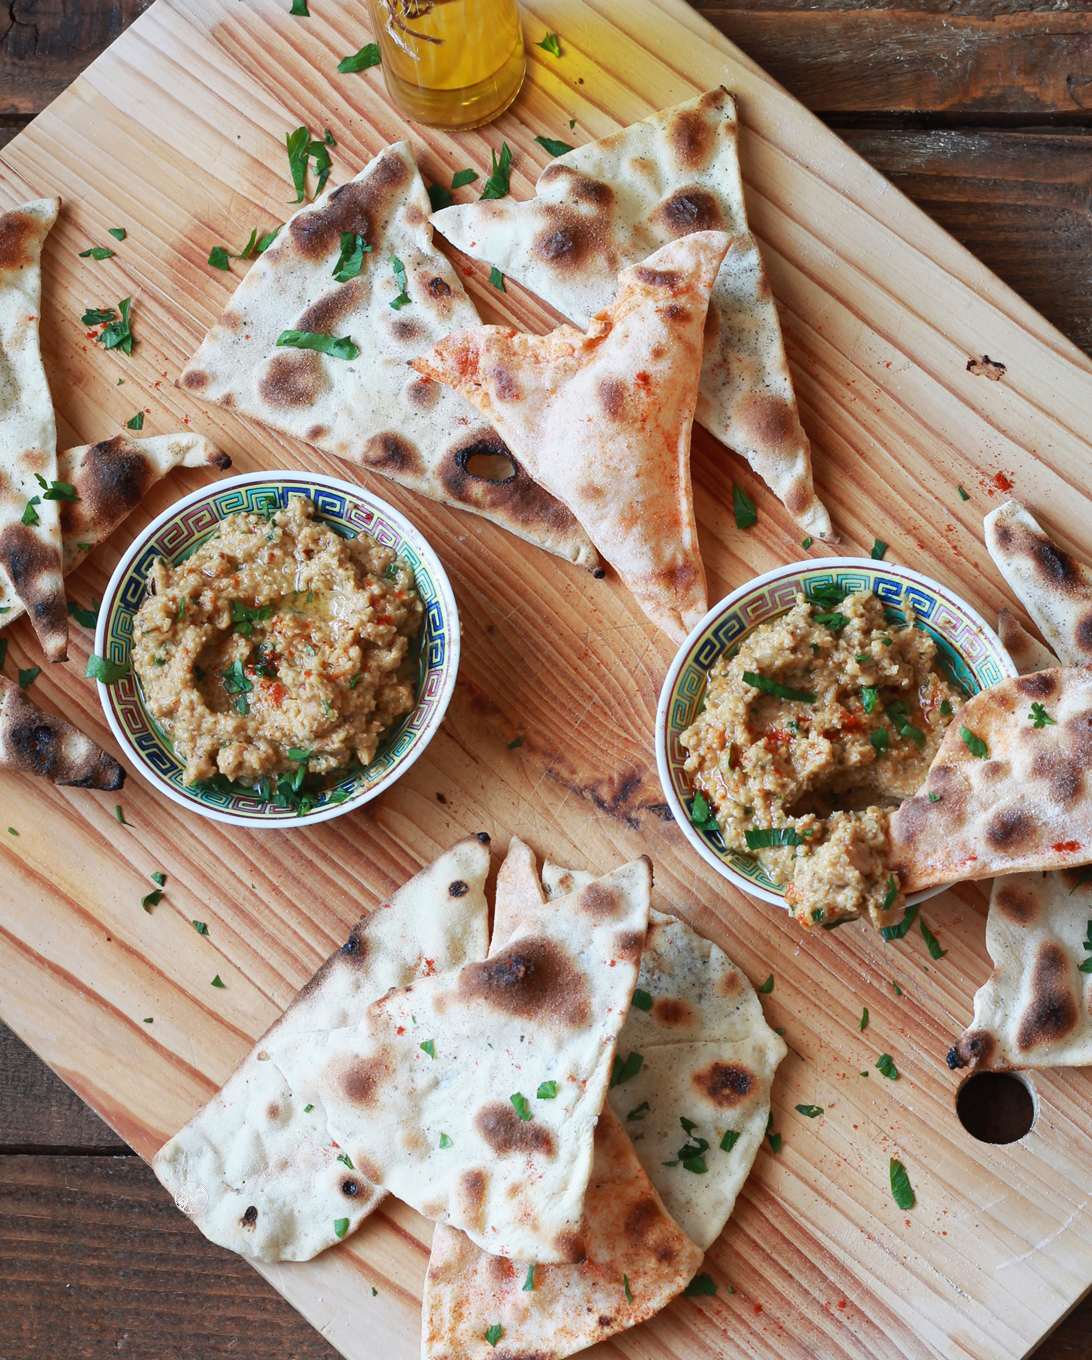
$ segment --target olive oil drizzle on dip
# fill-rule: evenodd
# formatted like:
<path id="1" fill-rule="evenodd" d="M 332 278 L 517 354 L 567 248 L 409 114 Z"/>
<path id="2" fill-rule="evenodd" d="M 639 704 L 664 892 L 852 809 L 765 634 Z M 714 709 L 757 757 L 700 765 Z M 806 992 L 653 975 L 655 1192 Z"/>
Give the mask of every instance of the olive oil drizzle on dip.
<path id="1" fill-rule="evenodd" d="M 152 570 L 149 591 L 134 620 L 132 662 L 149 711 L 173 741 L 176 754 L 185 762 L 186 784 L 216 778 L 283 793 L 298 808 L 303 782 L 370 763 L 385 730 L 414 707 L 416 667 L 409 646 L 422 627 L 423 611 L 411 568 L 371 537 L 343 538 L 316 518 L 314 502 L 299 495 L 270 517 L 252 511 L 226 517 L 217 534 L 177 566 L 157 560 Z"/>
<path id="2" fill-rule="evenodd" d="M 755 857 L 774 884 L 786 886 L 786 903 L 803 926 L 829 926 L 867 911 L 879 927 L 898 917 L 906 901 L 886 867 L 889 811 L 921 786 L 947 726 L 964 698 L 937 668 L 935 640 L 908 615 L 906 623 L 893 622 L 872 592 L 860 591 L 839 599 L 810 601 L 800 594 L 789 612 L 754 629 L 733 656 L 720 659 L 709 672 L 704 709 L 680 740 L 690 753 L 685 769 L 713 810 L 727 847 Z"/>

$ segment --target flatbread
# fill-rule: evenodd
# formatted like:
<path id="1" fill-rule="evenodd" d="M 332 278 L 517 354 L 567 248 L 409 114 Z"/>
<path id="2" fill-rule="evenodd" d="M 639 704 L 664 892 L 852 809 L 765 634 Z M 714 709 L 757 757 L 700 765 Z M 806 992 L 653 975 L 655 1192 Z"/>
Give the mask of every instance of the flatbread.
<path id="1" fill-rule="evenodd" d="M 58 478 L 54 407 L 40 354 L 41 256 L 44 241 L 59 212 L 60 198 L 35 200 L 0 216 L 0 486 L 0 569 L 28 611 L 47 660 L 57 662 L 67 659 L 68 622 L 62 572 L 59 502 L 42 496 Z M 37 523 L 23 524 L 22 519 L 33 498 Z"/>
<path id="2" fill-rule="evenodd" d="M 704 229 L 724 230 L 734 237 L 713 289 L 696 418 L 714 436 L 745 457 L 809 534 L 831 537 L 830 515 L 814 493 L 809 443 L 799 419 L 777 313 L 756 242 L 747 225 L 738 158 L 735 100 L 722 87 L 557 158 L 541 172 L 533 201 L 518 202 L 509 197 L 449 207 L 433 215 L 432 222 L 454 245 L 526 285 L 580 327 L 614 301 L 619 270 L 641 261 L 672 239 Z"/>
<path id="3" fill-rule="evenodd" d="M 126 775 L 124 768 L 67 720 L 39 709 L 19 686 L 0 675 L 0 769 L 42 777 L 55 784 L 112 791 L 122 788 Z"/>
<path id="4" fill-rule="evenodd" d="M 630 1138 L 645 1170 L 668 1211 L 692 1241 L 706 1250 L 723 1230 L 762 1143 L 770 1111 L 772 1082 L 777 1066 L 788 1051 L 782 1039 L 767 1024 L 753 986 L 720 949 L 677 918 L 653 910 L 636 987 L 652 998 L 649 1011 L 632 1005 L 617 1043 L 619 1060 L 638 1052 L 644 1059 L 637 1074 L 609 1088 L 608 1101 Z M 536 893 L 541 899 L 533 854 L 523 843 L 514 841 L 498 875 L 494 938 L 507 927 L 509 916 L 526 912 Z M 590 876 L 546 862 L 541 873 L 548 901 L 581 888 Z M 706 1174 L 689 1171 L 678 1162 L 677 1153 L 689 1141 L 680 1118 L 694 1121 L 693 1136 L 707 1140 Z M 719 1146 L 729 1131 L 738 1134 L 727 1153 Z"/>
<path id="5" fill-rule="evenodd" d="M 1068 868 L 1092 859 L 1092 799 L 1087 772 L 1092 759 L 1092 668 L 1057 668 L 1007 680 L 972 697 L 954 717 L 945 734 L 921 792 L 902 803 L 890 820 L 891 845 L 888 864 L 901 875 L 902 889 L 908 893 L 939 884 L 1027 870 Z M 964 729 L 987 744 L 987 758 L 976 757 L 960 734 Z M 1042 704 L 1052 723 L 1036 729 L 1030 717 L 1033 702 Z"/>
<path id="6" fill-rule="evenodd" d="M 295 1052 L 303 1066 L 323 1033 L 355 1023 L 371 1001 L 416 979 L 486 957 L 489 914 L 483 888 L 489 871 L 489 838 L 483 833 L 458 843 L 357 923 L 344 946 L 331 956 L 248 1054 L 220 1090 L 159 1152 L 151 1163 L 158 1177 L 209 1240 L 262 1261 L 307 1260 L 355 1230 L 385 1194 L 346 1161 L 327 1123 L 323 1107 L 299 1095 L 302 1073 L 282 1052 L 273 1061 L 272 1046 L 305 1036 Z"/>
<path id="7" fill-rule="evenodd" d="M 1033 637 L 1007 608 L 1001 608 L 998 618 L 998 634 L 1003 645 L 1022 676 L 1055 667 L 1059 664 L 1058 659 L 1045 645 Z"/>
<path id="8" fill-rule="evenodd" d="M 387 147 L 348 184 L 331 190 L 291 218 L 274 243 L 252 264 L 219 322 L 214 325 L 178 379 L 181 387 L 394 480 L 441 503 L 480 514 L 525 539 L 593 570 L 599 566 L 593 547 L 568 510 L 538 487 L 518 464 L 507 480 L 493 481 L 476 471 L 486 461 L 510 456 L 495 432 L 453 393 L 408 371 L 406 361 L 450 331 L 478 324 L 477 311 L 447 259 L 433 247 L 428 197 L 408 140 Z M 275 344 L 285 329 L 351 336 L 361 351 L 352 362 Z M 357 277 L 342 284 L 333 279 L 342 233 L 359 233 L 371 248 Z M 391 257 L 405 265 L 409 304 L 396 309 L 391 304 L 400 293 Z"/>
<path id="9" fill-rule="evenodd" d="M 331 1132 L 363 1174 L 429 1217 L 460 1229 L 486 1251 L 515 1260 L 579 1262 L 586 1252 L 581 1233 L 585 1192 L 591 1170 L 593 1130 L 605 1096 L 617 1035 L 631 996 L 647 924 L 651 871 L 646 858 L 629 863 L 553 905 L 548 917 L 525 921 L 500 953 L 453 973 L 425 978 L 372 1004 L 358 1026 L 336 1031 L 319 1044 L 301 1040 L 269 1046 L 273 1060 L 298 1062 L 313 1074 L 299 1092 L 324 1112 Z M 549 1080 L 558 1083 L 554 1098 L 538 1098 L 540 1084 Z"/>
<path id="10" fill-rule="evenodd" d="M 1053 543 L 1032 515 L 1019 501 L 1010 500 L 984 518 L 985 542 L 996 565 L 1064 666 L 1092 664 L 1092 570 Z"/>
<path id="11" fill-rule="evenodd" d="M 232 460 L 208 439 L 195 434 L 181 433 L 135 439 L 122 435 L 95 444 L 76 447 L 58 454 L 57 478 L 74 486 L 79 500 L 60 502 L 63 570 L 66 576 L 80 564 L 91 549 L 111 534 L 140 501 L 152 485 L 176 466 L 229 468 Z M 5 581 L 0 578 L 0 629 L 25 613 L 25 607 Z"/>
<path id="12" fill-rule="evenodd" d="M 422 1360 L 494 1360 L 497 1355 L 559 1360 L 652 1317 L 684 1289 L 699 1268 L 703 1255 L 666 1213 L 619 1122 L 607 1106 L 595 1127 L 593 1166 L 586 1193 L 582 1234 L 588 1254 L 580 1264 L 541 1264 L 530 1261 L 516 1262 L 482 1252 L 464 1233 L 441 1223 L 436 1226 L 423 1298 Z M 496 1348 L 485 1337 L 486 1329 L 499 1325 L 503 1331 Z M 533 1288 L 525 1289 L 530 1271 Z"/>
<path id="13" fill-rule="evenodd" d="M 709 292 L 729 241 L 723 232 L 701 232 L 665 245 L 644 263 L 622 271 L 614 304 L 594 317 L 586 336 L 566 324 L 543 337 L 493 325 L 446 336 L 413 365 L 419 372 L 453 386 L 491 421 L 533 477 L 568 505 L 653 622 L 680 642 L 707 610 L 706 583 L 699 552 L 690 475 L 690 439 Z"/>

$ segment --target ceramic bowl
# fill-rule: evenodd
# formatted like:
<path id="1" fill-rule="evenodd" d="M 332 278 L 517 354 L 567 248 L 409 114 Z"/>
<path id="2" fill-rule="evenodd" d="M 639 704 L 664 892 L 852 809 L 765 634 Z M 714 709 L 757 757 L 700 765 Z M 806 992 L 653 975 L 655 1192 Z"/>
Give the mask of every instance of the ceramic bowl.
<path id="1" fill-rule="evenodd" d="M 755 627 L 788 611 L 798 594 L 834 584 L 847 590 L 869 589 L 900 615 L 905 604 L 911 604 L 921 625 L 935 637 L 941 662 L 961 688 L 971 695 L 1018 673 L 992 627 L 968 604 L 948 588 L 907 567 L 867 559 L 829 558 L 788 564 L 750 581 L 713 607 L 690 634 L 677 655 L 664 682 L 657 711 L 655 740 L 658 772 L 671 812 L 688 840 L 704 860 L 738 888 L 765 901 L 784 906 L 784 889 L 772 883 L 758 862 L 747 854 L 727 849 L 719 832 L 703 831 L 689 820 L 695 794 L 684 768 L 687 753 L 679 739 L 699 713 L 710 667 L 727 651 L 735 648 Z M 920 901 L 943 889 L 933 889 L 909 896 L 909 903 Z"/>
<path id="2" fill-rule="evenodd" d="M 448 578 L 437 556 L 418 529 L 390 505 L 363 488 L 332 477 L 308 473 L 271 472 L 232 477 L 180 499 L 152 523 L 130 546 L 111 577 L 98 617 L 95 653 L 121 665 L 128 664 L 134 616 L 145 596 L 147 575 L 157 557 L 176 563 L 204 543 L 226 516 L 243 511 L 265 512 L 272 501 L 281 509 L 292 494 L 314 499 L 320 519 L 345 536 L 369 533 L 413 567 L 418 591 L 426 609 L 423 631 L 414 649 L 418 659 L 417 706 L 386 734 L 371 764 L 319 794 L 314 809 L 302 815 L 246 792 L 225 790 L 210 783 L 186 787 L 182 767 L 167 736 L 151 718 L 133 672 L 111 685 L 97 685 L 107 720 L 131 765 L 146 779 L 176 803 L 218 821 L 255 828 L 307 825 L 341 815 L 376 797 L 416 761 L 438 729 L 450 701 L 458 668 L 460 637 L 457 607 Z"/>

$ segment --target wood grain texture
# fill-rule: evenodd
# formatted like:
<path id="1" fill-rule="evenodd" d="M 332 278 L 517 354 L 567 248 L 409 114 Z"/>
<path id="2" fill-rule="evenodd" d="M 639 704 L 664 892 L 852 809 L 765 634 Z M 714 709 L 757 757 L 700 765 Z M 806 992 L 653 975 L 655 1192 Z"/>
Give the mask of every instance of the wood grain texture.
<path id="1" fill-rule="evenodd" d="M 1092 1088 L 1080 1072 L 1038 1077 L 1040 1121 L 1025 1142 L 1003 1149 L 973 1144 L 951 1113 L 957 1081 L 942 1059 L 988 969 L 978 889 L 945 894 L 926 913 L 950 955 L 934 968 L 919 937 L 884 946 L 861 925 L 804 941 L 784 919 L 728 889 L 692 856 L 665 814 L 650 751 L 655 700 L 672 651 L 622 590 L 523 547 L 490 525 L 432 506 L 377 480 L 375 488 L 421 525 L 450 571 L 464 623 L 464 661 L 451 712 L 433 745 L 402 781 L 363 812 L 295 833 L 252 835 L 197 820 L 133 779 L 121 799 L 130 827 L 113 820 L 113 797 L 0 781 L 0 824 L 9 824 L 0 933 L 0 1012 L 144 1156 L 203 1101 L 357 915 L 464 832 L 487 829 L 499 845 L 516 829 L 552 858 L 601 869 L 643 851 L 657 864 L 656 905 L 676 908 L 722 944 L 755 980 L 776 974 L 767 1012 L 792 1045 L 774 1094 L 782 1153 L 763 1152 L 728 1232 L 709 1254 L 708 1269 L 737 1293 L 679 1301 L 649 1326 L 596 1352 L 704 1358 L 734 1346 L 751 1356 L 1022 1356 L 1092 1280 L 1092 1221 L 1074 1197 L 1092 1148 Z M 782 310 L 804 417 L 816 447 L 817 481 L 848 547 L 865 551 L 875 535 L 992 614 L 1005 594 L 981 542 L 980 520 L 1008 477 L 1065 545 L 1075 548 L 1085 532 L 1092 363 L 679 2 L 539 0 L 525 9 L 529 37 L 550 29 L 569 35 L 563 63 L 535 52 L 526 90 L 496 128 L 455 136 L 410 129 L 428 179 L 467 163 L 482 167 L 503 136 L 518 154 L 512 191 L 525 198 L 546 158 L 532 140 L 577 120 L 572 140 L 584 141 L 725 79 L 741 97 L 747 202 Z M 335 61 L 368 38 L 359 14 L 334 7 L 305 25 L 265 0 L 160 1 L 42 117 L 0 154 L 0 197 L 5 205 L 56 187 L 68 205 L 46 249 L 43 330 L 64 440 L 99 437 L 129 416 L 138 390 L 151 433 L 190 421 L 230 451 L 238 466 L 335 467 L 313 451 L 190 400 L 169 384 L 234 285 L 204 264 L 210 247 L 280 219 L 288 193 L 283 135 L 303 119 L 336 135 L 335 179 L 344 180 L 404 127 L 388 106 L 379 76 L 338 78 Z M 394 1204 L 347 1243 L 315 1262 L 263 1271 L 346 1355 L 414 1355 L 430 1225 Z M 693 467 L 702 545 L 714 596 L 800 551 L 797 531 L 740 461 L 698 434 Z M 92 687 L 80 681 L 90 639 L 76 628 L 70 663 L 40 676 L 35 693 L 110 746 Z M 77 323 L 82 306 L 133 293 L 133 356 L 101 353 Z M 76 598 L 99 589 L 130 532 L 200 478 L 192 473 L 159 487 L 114 542 L 96 551 L 73 582 Z M 468 282 L 493 313 L 542 330 L 549 313 L 515 286 L 501 298 L 474 265 Z M 121 173 L 127 185 L 125 249 L 93 271 L 76 253 L 117 221 Z M 909 1217 L 894 1210 L 886 1183 L 891 1154 L 910 1166 L 920 1205 Z M 759 504 L 760 524 L 742 534 L 730 517 L 732 479 Z M 967 357 L 984 349 L 1011 364 L 1003 384 L 967 375 Z M 167 896 L 150 916 L 138 907 L 153 868 L 168 872 Z M 884 1050 L 903 1073 L 896 1084 L 858 1076 Z M 35 644 L 16 624 L 9 665 L 26 664 Z M 796 1102 L 824 1104 L 823 1120 L 798 1117 Z M 380 1288 L 362 1329 L 360 1298 Z M 856 1031 L 862 1003 L 874 1016 L 868 1033 Z"/>
<path id="2" fill-rule="evenodd" d="M 5 1026 L 0 1023 L 0 1157 L 12 1154 L 63 1150 L 103 1155 L 128 1153 L 127 1147 L 87 1105 L 51 1071 Z"/>

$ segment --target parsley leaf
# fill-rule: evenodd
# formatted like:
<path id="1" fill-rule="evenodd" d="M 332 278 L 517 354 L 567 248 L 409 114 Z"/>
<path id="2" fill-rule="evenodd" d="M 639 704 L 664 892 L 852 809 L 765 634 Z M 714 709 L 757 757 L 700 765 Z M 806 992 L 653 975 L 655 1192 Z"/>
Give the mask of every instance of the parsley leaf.
<path id="1" fill-rule="evenodd" d="M 338 1161 L 343 1163 L 350 1171 L 355 1169 L 351 1160 L 348 1155 L 344 1153 L 340 1153 L 337 1158 Z"/>
<path id="2" fill-rule="evenodd" d="M 797 1104 L 795 1107 L 796 1111 L 809 1118 L 819 1117 L 825 1113 L 824 1107 L 812 1104 Z"/>
<path id="3" fill-rule="evenodd" d="M 230 603 L 234 631 L 248 638 L 254 634 L 254 623 L 264 623 L 271 617 L 273 610 L 272 604 L 261 607 L 249 607 L 240 600 L 232 599 Z"/>
<path id="4" fill-rule="evenodd" d="M 875 539 L 870 552 L 871 559 L 876 560 L 882 560 L 888 548 L 888 544 L 878 539 Z"/>
<path id="5" fill-rule="evenodd" d="M 880 1056 L 874 1066 L 886 1077 L 891 1080 L 897 1080 L 900 1075 L 890 1054 L 885 1053 Z"/>
<path id="6" fill-rule="evenodd" d="M 119 241 L 125 241 L 127 234 L 126 229 L 121 227 L 113 227 L 108 229 L 108 233 L 113 237 Z"/>
<path id="7" fill-rule="evenodd" d="M 653 999 L 650 993 L 644 989 L 636 988 L 633 994 L 632 1005 L 638 1009 L 645 1012 L 651 1011 L 653 1004 Z"/>
<path id="8" fill-rule="evenodd" d="M 131 298 L 127 297 L 119 302 L 120 319 L 110 321 L 96 338 L 96 342 L 101 342 L 106 350 L 118 348 L 127 354 L 131 353 L 135 341 L 130 326 L 130 316 Z"/>
<path id="9" fill-rule="evenodd" d="M 516 1111 L 521 1121 L 529 1121 L 532 1117 L 528 1099 L 518 1092 L 510 1096 L 510 1100 Z"/>
<path id="10" fill-rule="evenodd" d="M 438 183 L 432 183 L 427 186 L 427 190 L 432 211 L 437 212 L 451 205 L 454 200 L 451 192 Z"/>
<path id="11" fill-rule="evenodd" d="M 867 1007 L 863 1008 L 859 1026 L 859 1032 L 863 1032 L 868 1027 L 869 1021 L 869 1012 Z"/>
<path id="12" fill-rule="evenodd" d="M 436 1054 L 434 1040 L 430 1039 L 420 1043 L 419 1048 L 428 1055 L 431 1059 L 436 1060 Z"/>
<path id="13" fill-rule="evenodd" d="M 218 270 L 226 271 L 230 271 L 229 256 L 227 250 L 222 246 L 218 245 L 211 248 L 207 263 Z"/>
<path id="14" fill-rule="evenodd" d="M 1038 702 L 1033 702 L 1028 718 L 1033 724 L 1036 729 L 1041 729 L 1047 725 L 1056 725 L 1055 719 L 1051 718 L 1042 703 Z"/>
<path id="15" fill-rule="evenodd" d="M 41 671 L 40 667 L 35 666 L 28 669 L 18 669 L 18 683 L 21 689 L 29 688 L 34 682 Z"/>
<path id="16" fill-rule="evenodd" d="M 441 1133 L 441 1134 L 438 1146 L 441 1150 L 449 1148 L 453 1146 L 453 1142 L 449 1136 L 445 1133 Z"/>
<path id="17" fill-rule="evenodd" d="M 509 191 L 510 170 L 512 162 L 512 155 L 507 143 L 503 141 L 499 159 L 495 150 L 491 150 L 492 170 L 483 188 L 480 199 L 498 199 L 507 195 Z"/>
<path id="18" fill-rule="evenodd" d="M 813 541 L 810 536 L 806 536 L 801 542 L 801 546 L 806 550 L 812 546 Z"/>
<path id="19" fill-rule="evenodd" d="M 131 825 L 126 820 L 120 803 L 115 806 L 115 816 L 116 820 L 119 825 L 127 826 Z"/>
<path id="20" fill-rule="evenodd" d="M 274 241 L 282 228 L 278 226 L 273 229 L 259 240 L 255 248 L 254 254 L 260 255 L 264 253 Z"/>
<path id="21" fill-rule="evenodd" d="M 527 1276 L 524 1284 L 522 1287 L 522 1292 L 534 1291 L 534 1282 L 533 1277 L 535 1265 L 532 1262 L 528 1268 Z"/>
<path id="22" fill-rule="evenodd" d="M 338 64 L 337 68 L 338 72 L 344 74 L 357 73 L 371 68 L 381 64 L 381 54 L 378 45 L 373 42 L 365 45 L 356 53 L 342 59 Z"/>
<path id="23" fill-rule="evenodd" d="M 870 714 L 873 712 L 878 699 L 878 690 L 873 687 L 863 687 L 861 693 L 862 705 L 866 714 Z"/>
<path id="24" fill-rule="evenodd" d="M 973 755 L 981 759 L 989 759 L 988 744 L 968 729 L 965 725 L 961 725 L 960 734 L 963 741 Z"/>
<path id="25" fill-rule="evenodd" d="M 624 1061 L 619 1056 L 615 1056 L 613 1063 L 610 1081 L 610 1089 L 624 1083 L 639 1073 L 643 1064 L 643 1055 L 632 1050 Z"/>
<path id="26" fill-rule="evenodd" d="M 758 829 L 745 829 L 744 833 L 747 849 L 752 850 L 763 848 L 804 845 L 808 841 L 792 828 L 760 828 Z"/>
<path id="27" fill-rule="evenodd" d="M 962 485 L 958 485 L 957 488 L 961 500 L 966 501 L 970 499 L 969 494 L 963 489 Z"/>
<path id="28" fill-rule="evenodd" d="M 639 1121 L 643 1120 L 644 1112 L 650 1112 L 650 1103 L 646 1100 L 629 1112 L 626 1117 L 628 1121 Z"/>
<path id="29" fill-rule="evenodd" d="M 497 1344 L 504 1334 L 503 1327 L 499 1324 L 491 1324 L 485 1331 L 483 1335 L 486 1341 L 495 1348 Z"/>
<path id="30" fill-rule="evenodd" d="M 108 248 L 104 247 L 93 247 L 79 253 L 80 258 L 90 257 L 96 261 L 100 261 L 106 259 L 114 257 L 115 252 Z"/>
<path id="31" fill-rule="evenodd" d="M 817 694 L 795 689 L 749 671 L 744 671 L 742 677 L 745 682 L 761 692 L 785 699 L 811 704 L 817 703 Z"/>
<path id="32" fill-rule="evenodd" d="M 162 900 L 164 893 L 162 889 L 158 888 L 151 891 L 141 899 L 141 904 L 145 911 L 150 913 L 152 908 Z"/>
<path id="33" fill-rule="evenodd" d="M 451 188 L 454 190 L 465 186 L 475 182 L 478 178 L 477 172 L 470 168 L 465 168 L 454 173 L 451 182 Z"/>
<path id="34" fill-rule="evenodd" d="M 624 1274 L 623 1279 L 624 1292 L 627 1302 L 632 1303 L 634 1299 L 628 1280 L 628 1275 Z"/>
<path id="35" fill-rule="evenodd" d="M 684 1296 L 694 1297 L 716 1295 L 717 1287 L 711 1276 L 706 1272 L 695 1276 L 683 1291 Z"/>
<path id="36" fill-rule="evenodd" d="M 126 428 L 140 431 L 143 427 L 145 413 L 141 410 L 136 413 L 130 420 L 126 422 Z"/>
<path id="37" fill-rule="evenodd" d="M 286 135 L 286 143 L 290 173 L 297 196 L 294 202 L 299 203 L 305 201 L 306 175 L 310 137 L 309 129 L 305 126 L 301 126 Z"/>
<path id="38" fill-rule="evenodd" d="M 311 17 L 308 8 L 307 0 L 292 0 L 290 15 L 298 17 Z"/>
<path id="39" fill-rule="evenodd" d="M 106 309 L 86 309 L 81 318 L 81 324 L 88 326 L 100 325 L 112 321 L 116 318 L 116 311 L 112 308 Z"/>
<path id="40" fill-rule="evenodd" d="M 91 652 L 88 660 L 85 672 L 85 678 L 90 678 L 109 686 L 115 683 L 130 672 L 130 665 L 126 663 L 117 663 L 107 658 L 102 658 Z"/>
<path id="41" fill-rule="evenodd" d="M 41 504 L 41 497 L 35 496 L 28 500 L 21 517 L 21 524 L 28 526 L 35 526 L 40 523 L 40 519 L 34 507 Z"/>
<path id="42" fill-rule="evenodd" d="M 349 336 L 338 338 L 325 333 L 285 330 L 278 336 L 277 345 L 317 351 L 336 358 L 350 361 L 356 359 L 361 351 Z"/>
<path id="43" fill-rule="evenodd" d="M 340 236 L 340 252 L 332 273 L 336 281 L 344 283 L 358 276 L 362 268 L 364 254 L 371 252 L 372 247 L 366 244 L 361 234 L 352 232 L 343 232 Z"/>
<path id="44" fill-rule="evenodd" d="M 907 908 L 901 921 L 894 925 L 880 928 L 881 937 L 886 940 L 892 940 L 904 938 L 918 913 L 918 907 L 916 904 Z M 890 875 L 888 893 L 891 891 L 890 884 L 894 876 Z M 890 900 L 894 902 L 894 896 Z"/>
<path id="45" fill-rule="evenodd" d="M 700 790 L 694 795 L 689 816 L 691 823 L 703 830 L 716 831 L 720 829 L 715 816 L 704 794 Z"/>
<path id="46" fill-rule="evenodd" d="M 730 1152 L 741 1135 L 739 1131 L 731 1130 L 727 1130 L 724 1134 L 720 1142 L 719 1146 L 722 1151 Z"/>
<path id="47" fill-rule="evenodd" d="M 207 924 L 193 919 L 191 923 L 199 935 L 208 936 L 209 932 Z"/>
<path id="48" fill-rule="evenodd" d="M 210 985 L 223 990 L 226 986 L 218 974 L 214 976 L 214 977 Z"/>
<path id="49" fill-rule="evenodd" d="M 35 477 L 43 489 L 42 499 L 46 501 L 62 501 L 73 502 L 80 499 L 72 483 L 56 480 L 48 482 L 41 475 L 36 473 Z"/>
<path id="50" fill-rule="evenodd" d="M 889 734 L 885 728 L 879 728 L 871 733 L 869 740 L 874 749 L 879 753 L 888 748 L 890 741 Z"/>
<path id="51" fill-rule="evenodd" d="M 537 1092 L 537 1099 L 552 1099 L 556 1097 L 558 1088 L 558 1083 L 554 1080 L 550 1080 L 540 1083 Z"/>
<path id="52" fill-rule="evenodd" d="M 547 33 L 543 40 L 534 45 L 560 59 L 561 53 L 558 34 L 556 33 Z"/>
<path id="53" fill-rule="evenodd" d="M 756 507 L 743 489 L 734 483 L 732 487 L 734 517 L 737 528 L 742 530 L 756 524 L 758 519 Z"/>
<path id="54" fill-rule="evenodd" d="M 542 136 L 535 136 L 534 141 L 542 146 L 554 158 L 564 155 L 574 149 L 570 144 L 560 140 L 547 138 Z"/>
<path id="55" fill-rule="evenodd" d="M 349 1227 L 349 1218 L 341 1218 L 334 1221 L 334 1230 L 336 1235 L 339 1240 L 343 1239 L 347 1232 Z"/>
<path id="56" fill-rule="evenodd" d="M 491 267 L 489 280 L 491 285 L 501 291 L 506 292 L 504 276 L 500 270 L 495 266 Z"/>
<path id="57" fill-rule="evenodd" d="M 396 310 L 400 310 L 404 306 L 411 302 L 407 289 L 407 277 L 404 265 L 393 253 L 389 258 L 394 272 L 396 284 L 400 290 L 399 294 L 390 302 L 390 306 Z"/>
<path id="58" fill-rule="evenodd" d="M 936 938 L 926 924 L 922 916 L 919 920 L 919 925 L 921 933 L 926 943 L 929 953 L 934 960 L 938 960 L 944 957 L 948 951 L 941 948 Z"/>
<path id="59" fill-rule="evenodd" d="M 774 975 L 771 973 L 767 978 L 756 990 L 760 994 L 771 994 L 774 986 Z"/>
<path id="60" fill-rule="evenodd" d="M 897 1159 L 891 1157 L 889 1170 L 892 1195 L 898 1207 L 902 1210 L 908 1210 L 914 1208 L 916 1201 L 916 1197 L 912 1187 L 904 1164 Z"/>

